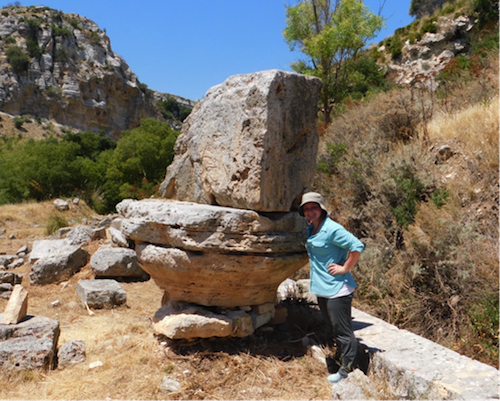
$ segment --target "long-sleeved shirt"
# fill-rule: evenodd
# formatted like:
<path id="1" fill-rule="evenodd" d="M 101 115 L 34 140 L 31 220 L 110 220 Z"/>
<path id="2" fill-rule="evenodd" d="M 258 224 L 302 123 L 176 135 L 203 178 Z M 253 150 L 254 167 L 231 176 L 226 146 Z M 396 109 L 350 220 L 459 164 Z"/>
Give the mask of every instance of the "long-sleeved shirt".
<path id="1" fill-rule="evenodd" d="M 308 238 L 306 242 L 306 248 L 308 253 L 310 265 L 310 292 L 323 297 L 331 297 L 338 293 L 345 283 L 354 288 L 358 287 L 350 272 L 343 274 L 339 274 L 332 276 L 328 271 L 328 265 L 332 263 L 343 265 L 347 259 L 349 252 L 355 251 L 362 252 L 364 249 L 364 244 L 341 225 L 335 222 L 331 218 L 326 217 L 322 225 L 316 234 L 312 235 L 313 225 L 311 224 L 307 229 Z"/>

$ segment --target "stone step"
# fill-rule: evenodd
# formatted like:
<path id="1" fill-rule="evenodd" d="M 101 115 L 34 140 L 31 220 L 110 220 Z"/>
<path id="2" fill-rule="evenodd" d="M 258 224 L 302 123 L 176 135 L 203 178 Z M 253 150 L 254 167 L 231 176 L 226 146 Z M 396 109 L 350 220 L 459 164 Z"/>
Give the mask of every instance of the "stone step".
<path id="1" fill-rule="evenodd" d="M 399 399 L 434 399 L 499 400 L 499 370 L 493 367 L 467 357 L 422 337 L 405 330 L 399 329 L 395 326 L 361 311 L 353 308 L 353 326 L 356 337 L 369 348 L 372 355 L 371 366 L 370 370 L 374 376 L 374 380 L 386 383 L 389 391 Z"/>

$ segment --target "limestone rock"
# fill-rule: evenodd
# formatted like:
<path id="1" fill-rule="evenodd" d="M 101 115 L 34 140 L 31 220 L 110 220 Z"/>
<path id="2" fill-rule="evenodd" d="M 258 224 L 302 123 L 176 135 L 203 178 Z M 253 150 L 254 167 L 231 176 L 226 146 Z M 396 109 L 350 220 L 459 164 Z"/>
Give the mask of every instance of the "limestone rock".
<path id="1" fill-rule="evenodd" d="M 278 286 L 277 293 L 277 297 L 278 301 L 282 301 L 288 298 L 294 299 L 297 295 L 298 290 L 297 285 L 295 281 L 289 278 L 287 278 Z"/>
<path id="2" fill-rule="evenodd" d="M 108 230 L 109 235 L 113 243 L 119 246 L 124 247 L 128 247 L 128 243 L 127 239 L 124 234 L 120 231 L 112 227 L 109 227 Z"/>
<path id="3" fill-rule="evenodd" d="M 85 362 L 86 360 L 86 353 L 85 344 L 83 341 L 75 340 L 70 340 L 65 343 L 59 350 L 58 355 L 58 366 L 62 368 L 73 365 Z"/>
<path id="4" fill-rule="evenodd" d="M 244 305 L 256 305 L 276 301 L 276 289 L 284 279 L 292 274 L 307 262 L 307 255 L 303 253 L 266 256 L 262 255 L 242 254 L 241 255 L 191 252 L 175 248 L 167 248 L 150 244 L 141 243 L 137 245 L 136 250 L 140 264 L 145 271 L 150 274 L 160 288 L 166 290 L 173 301 L 185 301 L 207 306 L 219 306 L 234 307 Z"/>
<path id="5" fill-rule="evenodd" d="M 43 123 L 49 125 L 49 119 L 82 131 L 98 132 L 103 128 L 110 137 L 118 137 L 123 130 L 135 128 L 143 118 L 162 118 L 154 106 L 159 99 L 165 99 L 165 94 L 145 89 L 124 60 L 112 50 L 109 37 L 97 24 L 87 18 L 74 14 L 67 15 L 58 10 L 47 8 L 36 10 L 30 7 L 10 7 L 7 16 L 0 19 L 0 34 L 3 39 L 10 37 L 16 38 L 16 44 L 26 52 L 29 45 L 29 41 L 35 39 L 41 55 L 30 59 L 26 72 L 16 73 L 8 63 L 3 62 L 1 70 L 0 91 L 1 110 L 12 115 L 29 115 L 41 117 Z M 41 22 L 36 29 L 36 37 L 32 38 L 33 33 L 26 26 L 27 15 Z M 173 95 L 182 106 L 193 107 L 193 102 Z M 70 30 L 67 35 L 54 35 L 54 29 Z M 57 54 L 69 58 L 64 62 Z M 6 58 L 3 51 L 2 59 Z"/>
<path id="6" fill-rule="evenodd" d="M 83 304 L 96 309 L 111 308 L 122 305 L 126 303 L 126 293 L 116 280 L 108 279 L 98 279 L 94 280 L 80 280 L 77 285 L 76 292 Z"/>
<path id="7" fill-rule="evenodd" d="M 56 199 L 53 203 L 56 210 L 61 211 L 65 211 L 69 210 L 69 203 L 64 200 L 60 199 Z"/>
<path id="8" fill-rule="evenodd" d="M 12 284 L 8 283 L 0 283 L 0 298 L 9 299 L 10 299 L 14 287 Z"/>
<path id="9" fill-rule="evenodd" d="M 8 302 L 1 321 L 2 324 L 16 324 L 20 322 L 27 314 L 28 304 L 28 292 L 22 285 L 18 284 L 13 287 L 12 294 Z"/>
<path id="10" fill-rule="evenodd" d="M 176 391 L 180 389 L 181 388 L 181 384 L 177 381 L 169 378 L 165 376 L 162 380 L 160 387 L 159 386 L 160 391 L 168 393 Z"/>
<path id="11" fill-rule="evenodd" d="M 182 303 L 174 303 L 170 301 L 156 312 L 153 319 L 153 330 L 158 333 L 173 339 L 204 338 L 215 337 L 225 337 L 230 336 L 233 330 L 233 323 L 231 319 L 225 316 L 211 312 L 204 308 L 194 305 L 186 305 Z"/>
<path id="12" fill-rule="evenodd" d="M 378 400 L 382 399 L 382 394 L 379 393 L 374 382 L 369 378 L 359 369 L 356 369 L 349 374 L 347 378 L 337 383 L 332 386 L 332 400 Z"/>
<path id="13" fill-rule="evenodd" d="M 9 325 L 0 324 L 0 369 L 17 370 L 21 370 L 43 368 L 52 368 L 55 360 L 55 356 L 60 330 L 58 321 L 42 316 L 35 316 L 27 315 L 22 321 L 17 324 Z M 4 315 L 0 314 L 0 322 Z"/>
<path id="14" fill-rule="evenodd" d="M 124 218 L 121 222 L 121 229 L 125 236 L 137 242 L 146 242 L 194 251 L 215 252 L 278 253 L 305 253 L 304 243 L 306 239 L 306 229 L 304 220 L 299 214 L 294 212 L 265 216 L 254 211 L 248 210 L 184 202 L 180 202 L 156 199 L 149 199 L 138 201 L 124 200 L 115 207 Z"/>
<path id="15" fill-rule="evenodd" d="M 455 19 L 451 19 L 443 16 L 439 17 L 436 23 L 437 33 L 425 33 L 421 39 L 412 43 L 408 40 L 403 46 L 400 60 L 393 60 L 393 63 L 388 66 L 388 70 L 396 83 L 404 85 L 414 85 L 417 87 L 425 87 L 431 90 L 435 90 L 438 86 L 437 75 L 454 57 L 470 47 L 472 36 L 471 29 L 475 23 L 466 16 L 461 15 Z"/>
<path id="16" fill-rule="evenodd" d="M 33 243 L 32 251 L 29 256 L 30 263 L 35 263 L 38 259 L 51 256 L 57 253 L 66 246 L 65 240 L 61 239 L 54 240 L 35 240 Z"/>
<path id="17" fill-rule="evenodd" d="M 134 250 L 126 248 L 102 247 L 91 256 L 90 263 L 91 267 L 97 278 L 111 277 L 118 278 L 129 278 L 146 279 L 150 276 L 139 266 L 136 253 Z"/>
<path id="18" fill-rule="evenodd" d="M 160 188 L 161 196 L 179 200 L 269 212 L 288 212 L 297 206 L 303 192 L 308 189 L 315 172 L 318 135 L 316 128 L 318 100 L 322 82 L 317 78 L 276 70 L 270 70 L 230 77 L 222 84 L 212 87 L 186 120 L 175 146 L 175 157 Z"/>
<path id="19" fill-rule="evenodd" d="M 17 259 L 17 256 L 15 255 L 0 255 L 0 266 L 2 266 L 6 267 L 12 263 Z"/>
<path id="20" fill-rule="evenodd" d="M 62 281 L 67 279 L 80 270 L 84 266 L 85 266 L 89 258 L 89 254 L 86 250 L 75 245 L 67 245 L 65 242 L 65 247 L 56 251 L 58 252 L 53 252 L 48 256 L 37 260 L 32 266 L 30 276 L 30 282 L 33 284 L 48 284 Z"/>
<path id="21" fill-rule="evenodd" d="M 67 235 L 65 240 L 67 244 L 72 245 L 85 245 L 89 243 L 93 240 L 94 235 L 94 231 L 91 227 L 87 227 L 82 225 L 78 225 L 70 230 Z"/>
<path id="22" fill-rule="evenodd" d="M 249 314 L 244 311 L 240 310 L 236 310 L 234 311 L 230 311 L 225 315 L 232 320 L 233 324 L 233 331 L 231 334 L 232 337 L 245 337 L 249 336 L 253 334 L 255 330 L 252 318 Z"/>

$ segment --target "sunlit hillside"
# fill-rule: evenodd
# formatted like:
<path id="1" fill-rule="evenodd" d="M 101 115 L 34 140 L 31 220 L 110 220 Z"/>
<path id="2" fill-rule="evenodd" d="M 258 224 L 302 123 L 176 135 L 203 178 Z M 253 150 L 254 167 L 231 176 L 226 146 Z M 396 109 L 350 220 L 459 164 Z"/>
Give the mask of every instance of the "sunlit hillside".
<path id="1" fill-rule="evenodd" d="M 338 116 L 324 134 L 315 188 L 325 194 L 335 219 L 344 224 L 365 241 L 367 246 L 355 275 L 359 285 L 357 306 L 400 327 L 414 332 L 471 357 L 498 366 L 498 296 L 499 290 L 498 229 L 499 175 L 498 56 L 494 55 L 483 62 L 474 75 L 466 75 L 447 92 L 429 92 L 423 89 L 398 89 L 378 96 L 367 102 L 353 103 L 349 110 Z M 427 122 L 422 117 L 424 111 L 429 113 Z M 406 136 L 411 125 L 414 135 Z"/>

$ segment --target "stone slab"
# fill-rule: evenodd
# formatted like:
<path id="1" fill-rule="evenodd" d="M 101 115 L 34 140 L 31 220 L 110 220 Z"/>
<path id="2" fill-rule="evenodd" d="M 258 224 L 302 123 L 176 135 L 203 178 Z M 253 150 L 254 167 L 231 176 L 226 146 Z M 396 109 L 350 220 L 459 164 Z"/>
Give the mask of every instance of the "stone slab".
<path id="1" fill-rule="evenodd" d="M 499 370 L 478 361 L 474 360 L 406 330 L 402 330 L 382 320 L 361 311 L 353 308 L 353 324 L 355 335 L 363 343 L 368 346 L 372 354 L 371 372 L 389 386 L 394 395 L 403 399 L 453 399 L 476 400 L 498 400 L 500 395 L 499 380 Z"/>

